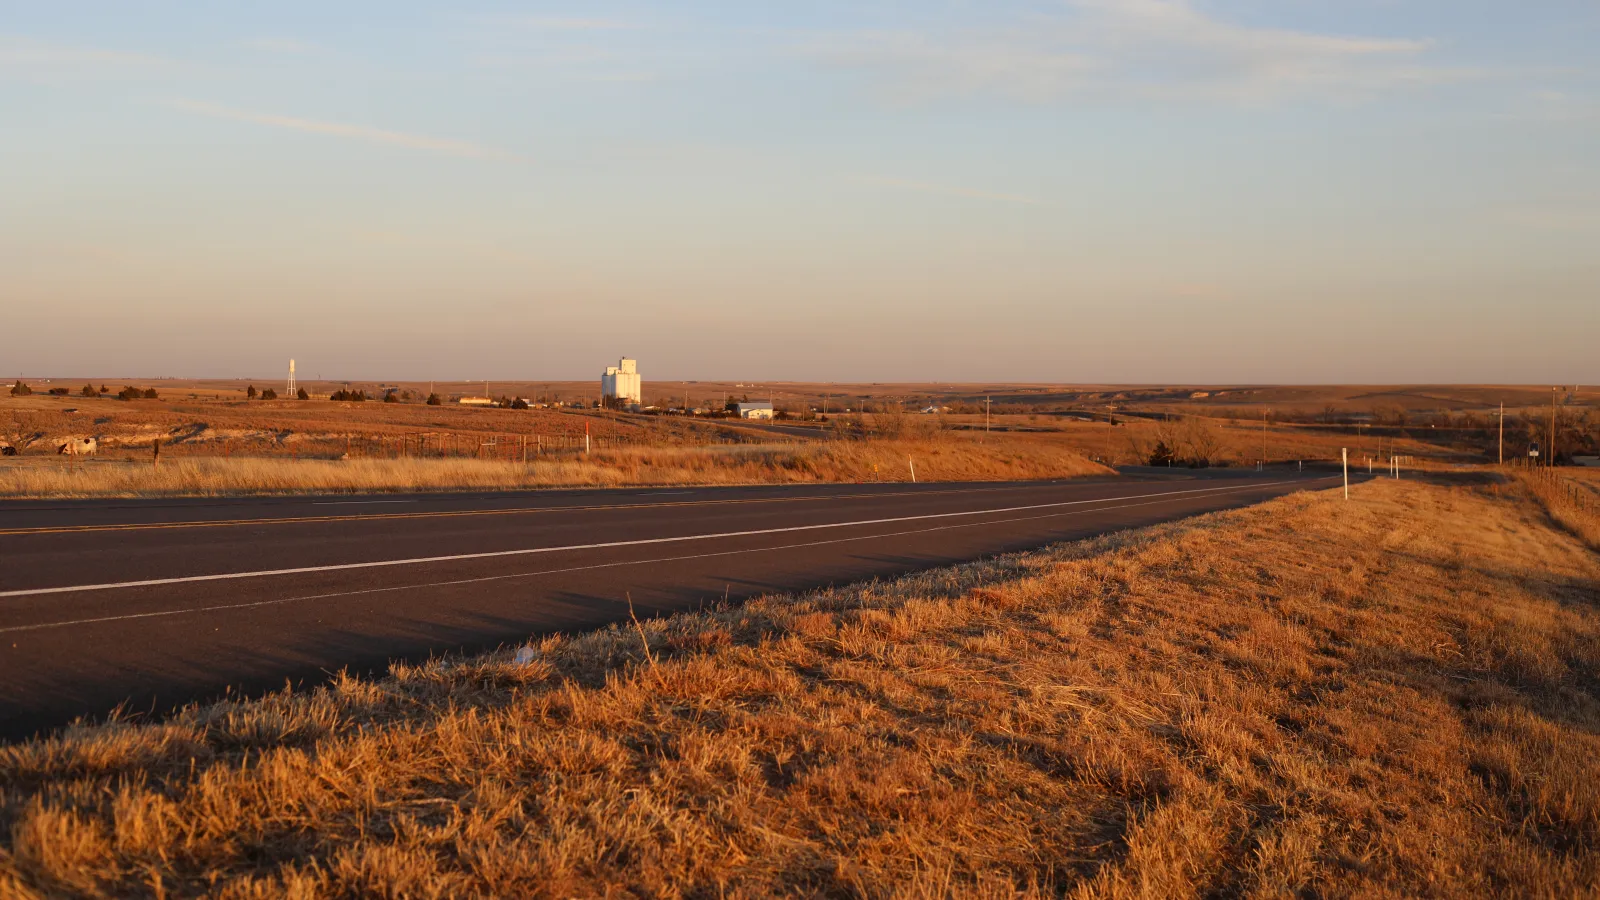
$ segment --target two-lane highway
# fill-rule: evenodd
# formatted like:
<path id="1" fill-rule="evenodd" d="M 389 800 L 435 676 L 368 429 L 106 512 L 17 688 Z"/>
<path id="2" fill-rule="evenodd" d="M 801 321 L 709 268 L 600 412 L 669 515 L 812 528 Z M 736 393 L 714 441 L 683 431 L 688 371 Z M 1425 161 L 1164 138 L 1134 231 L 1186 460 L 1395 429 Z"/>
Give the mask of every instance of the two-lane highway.
<path id="1" fill-rule="evenodd" d="M 494 646 L 539 634 L 596 627 L 626 617 L 629 595 L 640 614 L 682 611 L 704 603 L 884 576 L 1255 502 L 1297 490 L 1330 487 L 1331 479 L 1286 473 L 1215 473 L 1201 478 L 988 484 L 852 485 L 484 494 L 137 501 L 15 502 L 0 504 L 0 737 L 17 737 L 126 704 L 133 711 L 161 710 L 235 689 L 255 691 L 342 670 L 371 671 L 395 659 Z"/>

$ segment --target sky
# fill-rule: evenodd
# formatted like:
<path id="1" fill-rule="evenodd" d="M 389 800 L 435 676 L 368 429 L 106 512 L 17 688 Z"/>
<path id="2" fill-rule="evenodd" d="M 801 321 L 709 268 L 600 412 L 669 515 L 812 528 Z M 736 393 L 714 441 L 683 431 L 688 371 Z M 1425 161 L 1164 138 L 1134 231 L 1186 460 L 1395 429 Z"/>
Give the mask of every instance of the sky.
<path id="1" fill-rule="evenodd" d="M 588 379 L 628 354 L 649 380 L 1397 383 L 1424 382 L 1585 383 L 1600 379 L 1600 5 L 1590 0 L 1152 0 L 571 3 L 450 2 L 0 2 L 0 374 L 262 377 L 297 359 L 301 378 Z"/>

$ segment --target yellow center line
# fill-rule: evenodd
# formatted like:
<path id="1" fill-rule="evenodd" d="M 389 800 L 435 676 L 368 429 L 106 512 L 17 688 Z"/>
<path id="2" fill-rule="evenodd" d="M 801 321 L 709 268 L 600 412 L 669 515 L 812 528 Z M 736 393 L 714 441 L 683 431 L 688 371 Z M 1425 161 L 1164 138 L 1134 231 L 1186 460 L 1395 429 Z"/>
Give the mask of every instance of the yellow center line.
<path id="1" fill-rule="evenodd" d="M 755 498 L 727 500 L 674 501 L 659 503 L 594 505 L 563 507 L 521 507 L 500 509 L 397 513 L 380 513 L 331 516 L 311 516 L 160 523 L 140 523 L 0 529 L 0 536 L 198 528 L 237 527 L 256 525 L 323 523 L 354 521 L 392 520 L 613 510 L 628 510 L 701 506 L 881 498 L 1017 490 L 1022 488 L 972 488 L 946 491 L 919 491 L 884 493 L 862 493 L 822 496 Z"/>

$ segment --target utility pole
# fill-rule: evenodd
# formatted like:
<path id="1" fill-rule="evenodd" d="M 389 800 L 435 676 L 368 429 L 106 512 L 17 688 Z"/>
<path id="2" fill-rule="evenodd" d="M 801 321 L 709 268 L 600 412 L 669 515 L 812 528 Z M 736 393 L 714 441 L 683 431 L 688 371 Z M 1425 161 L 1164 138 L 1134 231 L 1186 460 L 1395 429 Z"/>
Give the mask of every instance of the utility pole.
<path id="1" fill-rule="evenodd" d="M 985 430 L 986 436 L 990 431 L 990 409 L 992 401 L 992 396 L 986 396 L 985 407 Z"/>
<path id="2" fill-rule="evenodd" d="M 1261 456 L 1263 468 L 1265 464 L 1267 452 L 1266 448 L 1267 444 L 1267 423 L 1268 409 L 1263 408 L 1262 415 L 1262 454 Z"/>
<path id="3" fill-rule="evenodd" d="M 1549 432 L 1547 466 L 1554 467 L 1556 454 L 1556 422 L 1557 408 L 1556 404 L 1559 388 L 1552 387 L 1552 393 L 1551 414 Z"/>
<path id="4" fill-rule="evenodd" d="M 1504 404 L 1502 400 L 1499 406 L 1499 423 L 1498 446 L 1498 455 L 1499 465 L 1503 467 L 1504 461 Z"/>

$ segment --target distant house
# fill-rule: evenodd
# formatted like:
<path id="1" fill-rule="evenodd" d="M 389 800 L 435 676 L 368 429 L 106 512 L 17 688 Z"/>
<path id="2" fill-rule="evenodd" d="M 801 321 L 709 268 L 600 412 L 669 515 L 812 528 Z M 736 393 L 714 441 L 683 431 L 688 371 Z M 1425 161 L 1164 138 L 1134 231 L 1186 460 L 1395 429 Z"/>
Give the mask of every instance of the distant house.
<path id="1" fill-rule="evenodd" d="M 457 402 L 461 405 L 474 406 L 494 406 L 496 401 L 488 397 L 469 396 L 460 398 Z"/>
<path id="2" fill-rule="evenodd" d="M 735 404 L 735 414 L 742 419 L 764 419 L 769 420 L 774 417 L 774 407 L 771 401 L 743 401 Z"/>
<path id="3" fill-rule="evenodd" d="M 1573 460 L 1577 465 L 1589 467 L 1600 467 L 1600 456 L 1574 456 Z"/>

